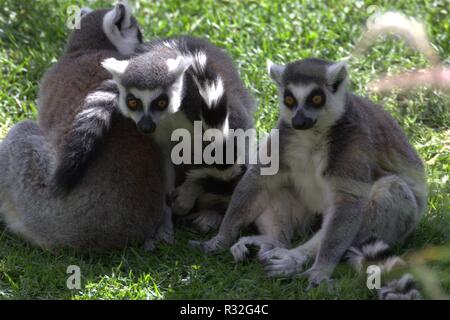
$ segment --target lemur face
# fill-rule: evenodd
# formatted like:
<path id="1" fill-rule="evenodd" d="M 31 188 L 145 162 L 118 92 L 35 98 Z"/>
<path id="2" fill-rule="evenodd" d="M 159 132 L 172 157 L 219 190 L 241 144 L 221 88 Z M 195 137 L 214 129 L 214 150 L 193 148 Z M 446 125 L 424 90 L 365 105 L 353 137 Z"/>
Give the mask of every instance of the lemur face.
<path id="1" fill-rule="evenodd" d="M 317 59 L 305 59 L 285 65 L 277 65 L 270 62 L 268 66 L 271 78 L 276 82 L 279 92 L 281 117 L 295 129 L 300 130 L 306 130 L 314 127 L 321 129 L 331 126 L 338 120 L 344 111 L 347 74 L 345 63 L 331 63 Z"/>
<path id="2" fill-rule="evenodd" d="M 163 55 L 155 56 L 151 53 L 147 53 L 126 61 L 119 61 L 113 58 L 105 60 L 102 64 L 112 75 L 118 85 L 120 94 L 119 108 L 122 114 L 135 122 L 139 131 L 146 134 L 153 133 L 156 129 L 159 122 L 169 115 L 178 111 L 182 100 L 184 72 L 189 68 L 191 62 L 187 59 L 181 56 L 170 56 L 168 57 Z"/>
<path id="3" fill-rule="evenodd" d="M 134 120 L 140 133 L 148 134 L 154 132 L 158 123 L 167 115 L 174 112 L 175 107 L 171 98 L 172 95 L 162 88 L 158 88 L 154 90 L 141 90 L 134 88 L 129 88 L 121 86 L 120 90 L 120 102 L 119 104 L 122 114 Z"/>

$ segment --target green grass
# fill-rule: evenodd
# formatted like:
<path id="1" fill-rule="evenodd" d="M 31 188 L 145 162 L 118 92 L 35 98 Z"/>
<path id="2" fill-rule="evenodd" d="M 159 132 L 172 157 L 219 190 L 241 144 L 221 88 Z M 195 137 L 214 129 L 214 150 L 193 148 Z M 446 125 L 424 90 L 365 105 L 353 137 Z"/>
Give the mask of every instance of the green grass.
<path id="1" fill-rule="evenodd" d="M 176 245 L 160 247 L 155 253 L 149 254 L 136 247 L 102 256 L 81 256 L 67 252 L 54 255 L 32 247 L 20 239 L 0 230 L 0 298 L 148 299 L 207 298 L 363 299 L 376 297 L 364 287 L 365 279 L 344 266 L 335 273 L 336 290 L 329 294 L 323 287 L 305 293 L 306 284 L 304 280 L 287 281 L 266 279 L 261 265 L 255 262 L 236 266 L 229 253 L 208 257 L 187 247 L 187 240 L 199 237 L 186 230 L 178 230 Z M 259 107 L 255 117 L 257 128 L 267 130 L 273 126 L 278 116 L 275 87 L 266 75 L 266 59 L 281 62 L 312 56 L 333 60 L 339 60 L 349 55 L 362 32 L 365 21 L 371 14 L 367 11 L 368 1 L 328 1 L 328 6 L 318 1 L 279 0 L 245 1 L 208 1 L 180 0 L 152 1 L 132 1 L 147 39 L 157 36 L 169 36 L 185 33 L 209 38 L 214 43 L 227 49 L 237 62 L 244 81 L 258 99 Z M 36 97 L 39 80 L 45 71 L 60 55 L 69 31 L 65 26 L 67 6 L 74 4 L 95 7 L 110 6 L 109 1 L 43 0 L 34 1 L 0 0 L 0 138 L 15 123 L 21 120 L 36 117 Z M 449 93 L 427 90 L 417 90 L 407 94 L 370 95 L 372 99 L 384 105 L 402 126 L 426 163 L 429 186 L 429 207 L 418 230 L 404 246 L 397 248 L 398 253 L 407 254 L 432 246 L 446 246 L 441 253 L 428 255 L 426 274 L 436 278 L 446 295 L 450 294 L 450 198 L 450 166 Z M 369 81 L 384 73 L 428 66 L 422 55 L 411 50 L 401 41 L 381 38 L 366 55 L 350 63 L 353 88 L 358 93 L 367 95 L 364 88 Z M 448 61 L 450 50 L 450 34 L 449 9 L 447 0 L 425 1 L 400 0 L 396 1 L 375 1 L 381 10 L 396 9 L 425 21 L 431 38 L 441 58 Z M 80 265 L 82 273 L 82 289 L 73 291 L 66 289 L 66 267 L 72 265 Z"/>

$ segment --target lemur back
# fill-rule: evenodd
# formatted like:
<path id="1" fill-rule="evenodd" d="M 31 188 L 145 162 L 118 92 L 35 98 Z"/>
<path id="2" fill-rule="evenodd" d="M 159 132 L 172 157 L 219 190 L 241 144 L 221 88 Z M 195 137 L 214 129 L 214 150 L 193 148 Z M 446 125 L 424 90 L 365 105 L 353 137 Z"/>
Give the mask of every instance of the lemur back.
<path id="1" fill-rule="evenodd" d="M 129 16 L 129 26 L 120 27 L 135 32 L 134 43 L 130 43 L 130 48 L 124 52 L 120 52 L 107 36 L 105 29 L 104 22 L 108 14 L 115 13 L 115 10 L 101 9 L 90 12 L 82 17 L 80 29 L 74 29 L 58 62 L 47 71 L 40 82 L 40 89 L 38 97 L 38 122 L 44 132 L 55 146 L 60 147 L 61 141 L 73 122 L 76 115 L 80 112 L 85 97 L 103 81 L 110 78 L 110 74 L 100 66 L 104 59 L 112 57 L 121 58 L 129 57 L 130 53 L 137 51 L 142 45 L 142 36 L 134 17 L 130 16 L 129 11 L 124 14 Z"/>
<path id="2" fill-rule="evenodd" d="M 170 102 L 167 109 L 158 111 L 169 111 L 159 118 L 153 113 L 154 121 L 159 122 L 166 116 L 181 110 L 190 122 L 197 120 L 203 120 L 207 125 L 215 125 L 214 121 L 218 122 L 228 119 L 228 127 L 232 129 L 240 128 L 244 129 L 253 128 L 252 116 L 254 109 L 254 101 L 240 78 L 232 60 L 224 51 L 205 40 L 188 36 L 182 36 L 173 38 L 155 40 L 146 45 L 145 53 L 128 61 L 119 61 L 115 59 L 108 59 L 104 64 L 105 68 L 109 70 L 118 84 L 124 91 L 129 88 L 140 90 L 158 91 L 156 89 L 168 90 L 177 83 L 176 92 L 171 92 Z M 227 112 L 222 113 L 212 110 L 208 116 L 207 111 L 203 109 L 204 100 L 209 98 L 204 95 L 209 95 L 218 101 L 226 96 Z M 139 122 L 135 117 L 143 116 L 136 111 L 127 109 L 124 104 L 121 109 L 123 114 Z M 214 85 L 220 81 L 220 91 L 214 91 Z M 167 61 L 173 61 L 173 66 L 166 66 Z M 212 85 L 201 90 L 198 86 Z M 195 83 L 199 81 L 203 83 Z"/>

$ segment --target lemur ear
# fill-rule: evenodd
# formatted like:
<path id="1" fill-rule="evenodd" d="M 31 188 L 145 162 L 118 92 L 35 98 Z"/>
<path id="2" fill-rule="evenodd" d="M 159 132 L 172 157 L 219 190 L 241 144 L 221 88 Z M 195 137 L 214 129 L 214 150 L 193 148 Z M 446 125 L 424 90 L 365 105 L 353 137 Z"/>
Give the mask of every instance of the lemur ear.
<path id="1" fill-rule="evenodd" d="M 327 86 L 329 86 L 332 91 L 332 92 L 336 92 L 341 86 L 346 84 L 348 76 L 348 69 L 347 65 L 345 61 L 343 61 L 335 63 L 328 67 L 327 72 Z"/>
<path id="2" fill-rule="evenodd" d="M 114 58 L 108 58 L 102 62 L 102 66 L 108 71 L 111 73 L 114 78 L 118 78 L 119 77 L 124 73 L 129 63 L 129 61 L 127 60 L 123 60 L 121 61 Z"/>
<path id="3" fill-rule="evenodd" d="M 131 14 L 132 16 L 131 8 L 126 0 L 121 0 L 115 7 L 115 17 L 114 22 L 120 31 L 121 30 L 125 28 L 129 28 L 131 24 Z"/>
<path id="4" fill-rule="evenodd" d="M 141 42 L 142 44 L 142 34 L 139 29 L 137 22 L 133 19 L 131 9 L 126 0 L 122 0 L 112 9 L 107 12 L 104 17 L 102 27 L 103 31 L 109 40 L 121 54 L 128 56 L 133 54 Z"/>
<path id="5" fill-rule="evenodd" d="M 93 10 L 91 8 L 87 7 L 84 7 L 80 9 L 80 16 L 82 17 L 92 12 Z"/>
<path id="6" fill-rule="evenodd" d="M 126 0 L 123 0 L 117 3 L 115 7 L 106 14 L 104 20 L 104 29 L 111 30 L 115 27 L 120 31 L 127 28 L 131 27 L 131 16 L 132 14 L 130 6 Z"/>
<path id="7" fill-rule="evenodd" d="M 275 82 L 278 86 L 281 86 L 282 84 L 283 73 L 284 73 L 286 66 L 276 64 L 269 60 L 267 62 L 267 66 L 269 75 Z"/>
<path id="8" fill-rule="evenodd" d="M 168 59 L 166 62 L 168 69 L 169 73 L 170 73 L 174 74 L 176 78 L 178 78 L 182 75 L 183 75 L 186 70 L 191 66 L 193 62 L 192 58 L 187 57 L 183 56 L 178 56 L 177 58 L 173 59 Z"/>

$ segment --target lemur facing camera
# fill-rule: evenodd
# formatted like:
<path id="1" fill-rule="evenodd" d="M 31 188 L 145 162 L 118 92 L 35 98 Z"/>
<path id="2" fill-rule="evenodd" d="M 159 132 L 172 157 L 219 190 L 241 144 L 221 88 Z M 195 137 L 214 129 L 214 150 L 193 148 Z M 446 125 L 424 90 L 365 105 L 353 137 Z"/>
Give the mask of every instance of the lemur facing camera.
<path id="1" fill-rule="evenodd" d="M 113 80 L 105 82 L 100 94 L 114 97 L 101 110 L 106 114 L 112 114 L 118 110 L 122 116 L 133 120 L 140 132 L 153 135 L 161 148 L 166 166 L 165 177 L 167 194 L 172 194 L 172 209 L 174 214 L 187 217 L 198 230 L 205 232 L 218 227 L 221 221 L 233 189 L 245 170 L 245 166 L 234 163 L 205 165 L 181 166 L 176 175 L 170 156 L 174 143 L 171 139 L 172 132 L 179 128 L 185 128 L 192 133 L 195 120 L 202 121 L 202 129 L 217 129 L 221 134 L 221 141 L 212 141 L 222 148 L 226 148 L 228 130 L 240 128 L 245 130 L 252 127 L 252 119 L 253 101 L 238 74 L 231 59 L 224 51 L 204 40 L 185 36 L 153 41 L 147 45 L 146 52 L 128 60 L 108 59 L 103 62 L 103 66 L 112 74 Z M 80 156 L 64 164 L 65 169 L 60 172 L 62 177 L 66 173 L 77 172 L 81 162 L 89 162 L 91 148 L 75 143 L 67 150 L 67 154 L 79 154 Z M 84 126 L 85 130 L 90 131 L 100 139 L 105 136 L 110 127 L 109 122 L 112 116 L 105 116 L 102 123 L 94 125 L 100 130 L 92 131 L 90 125 Z M 175 181 L 184 181 L 174 190 Z M 97 143 L 94 135 L 91 143 Z M 60 178 L 64 182 L 68 179 Z"/>
<path id="2" fill-rule="evenodd" d="M 111 72 L 120 90 L 119 109 L 123 115 L 134 120 L 141 131 L 145 133 L 152 133 L 165 154 L 166 172 L 167 180 L 175 185 L 182 183 L 172 192 L 173 187 L 169 186 L 167 191 L 172 193 L 171 205 L 174 215 L 185 216 L 199 231 L 207 232 L 218 227 L 226 210 L 233 189 L 245 170 L 244 166 L 235 163 L 225 164 L 226 153 L 223 153 L 222 164 L 207 165 L 203 162 L 199 165 L 178 166 L 176 172 L 170 156 L 172 148 L 175 144 L 170 138 L 174 130 L 180 128 L 188 129 L 194 139 L 193 125 L 195 121 L 202 121 L 202 130 L 215 129 L 221 132 L 221 141 L 212 141 L 211 144 L 218 144 L 225 152 L 228 139 L 227 133 L 232 129 L 241 129 L 246 130 L 253 127 L 252 115 L 254 107 L 253 99 L 245 87 L 231 59 L 226 52 L 205 40 L 187 36 L 182 36 L 150 42 L 146 53 L 128 61 L 119 61 L 115 59 L 109 59 L 103 63 L 104 67 Z M 242 155 L 244 150 L 238 147 L 236 157 Z M 196 150 L 192 149 L 192 160 Z M 204 142 L 203 148 L 210 143 Z"/>
<path id="3" fill-rule="evenodd" d="M 347 90 L 348 72 L 344 62 L 333 63 L 318 59 L 310 58 L 283 65 L 269 64 L 269 74 L 278 87 L 280 101 L 279 142 L 280 168 L 278 174 L 271 176 L 263 176 L 259 174 L 260 165 L 250 166 L 236 188 L 218 234 L 207 242 L 192 241 L 191 244 L 207 252 L 213 252 L 229 247 L 236 239 L 243 228 L 254 222 L 261 235 L 241 238 L 230 250 L 237 261 L 242 261 L 249 253 L 248 246 L 255 245 L 261 247 L 258 256 L 264 264 L 269 276 L 291 277 L 300 274 L 307 277 L 311 287 L 325 280 L 329 280 L 336 265 L 346 256 L 355 265 L 361 266 L 363 260 L 383 260 L 388 254 L 389 246 L 402 242 L 417 226 L 426 206 L 427 195 L 423 164 L 399 126 L 387 112 L 367 100 L 353 94 Z M 412 279 L 407 277 L 384 288 L 378 293 L 382 299 L 412 299 L 418 297 L 418 291 L 411 285 Z M 294 233 L 306 230 L 317 213 L 323 217 L 322 225 L 312 238 L 296 248 L 288 249 Z M 400 260 L 393 257 L 385 261 L 385 267 L 389 269 Z M 302 273 L 305 263 L 311 259 L 315 261 L 310 269 Z"/>
<path id="4" fill-rule="evenodd" d="M 160 152 L 153 140 L 138 133 L 133 122 L 122 117 L 112 116 L 103 109 L 110 105 L 111 95 L 104 92 L 102 82 L 111 76 L 101 65 L 102 61 L 109 58 L 127 59 L 142 46 L 142 37 L 137 22 L 125 2 L 121 2 L 112 9 L 96 10 L 81 10 L 80 28 L 73 30 L 64 52 L 55 65 L 49 70 L 41 81 L 38 105 L 39 111 L 39 125 L 32 121 L 25 121 L 15 125 L 0 146 L 0 212 L 9 229 L 19 234 L 34 244 L 47 249 L 69 248 L 79 251 L 108 251 L 132 244 L 145 244 L 147 249 L 152 249 L 159 241 L 170 242 L 174 239 L 170 212 L 165 206 L 164 183 L 160 174 L 162 167 Z M 102 152 L 97 152 L 98 148 L 92 137 L 97 137 L 107 118 L 109 134 L 102 137 Z M 83 156 L 76 152 L 77 148 L 90 148 L 90 165 L 86 168 Z M 64 165 L 68 163 L 77 163 L 74 171 Z M 83 180 L 79 179 L 78 172 L 84 172 Z M 71 191 L 60 187 L 67 185 Z"/>

